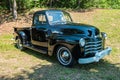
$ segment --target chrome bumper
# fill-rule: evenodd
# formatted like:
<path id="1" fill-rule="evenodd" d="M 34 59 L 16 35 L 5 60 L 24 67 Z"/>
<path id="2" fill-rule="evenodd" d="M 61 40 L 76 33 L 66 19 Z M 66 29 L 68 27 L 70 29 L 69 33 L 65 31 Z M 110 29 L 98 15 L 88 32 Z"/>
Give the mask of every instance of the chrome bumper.
<path id="1" fill-rule="evenodd" d="M 104 56 L 109 55 L 112 49 L 109 47 L 107 47 L 107 48 L 100 52 L 97 52 L 95 56 L 94 57 L 86 58 L 79 58 L 78 61 L 79 64 L 85 64 L 95 62 L 100 62 L 98 61 L 104 57 Z"/>

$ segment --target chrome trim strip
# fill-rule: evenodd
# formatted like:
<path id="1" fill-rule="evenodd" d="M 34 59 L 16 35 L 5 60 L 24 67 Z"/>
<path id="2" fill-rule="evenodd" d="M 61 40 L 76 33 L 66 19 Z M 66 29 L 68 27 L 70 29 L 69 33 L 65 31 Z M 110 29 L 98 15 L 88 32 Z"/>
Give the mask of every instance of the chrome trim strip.
<path id="1" fill-rule="evenodd" d="M 102 46 L 102 44 L 97 44 L 95 45 L 86 45 L 85 48 L 91 47 L 95 47 Z"/>
<path id="2" fill-rule="evenodd" d="M 95 44 L 102 43 L 102 39 L 101 41 L 91 42 L 87 42 L 86 45 L 91 44 Z"/>
<path id="3" fill-rule="evenodd" d="M 96 51 L 91 51 L 85 52 L 85 54 L 92 53 L 100 52 L 102 50 L 98 50 Z"/>
<path id="4" fill-rule="evenodd" d="M 91 48 L 85 49 L 85 51 L 92 50 L 97 50 L 103 47 L 98 47 L 96 48 Z"/>

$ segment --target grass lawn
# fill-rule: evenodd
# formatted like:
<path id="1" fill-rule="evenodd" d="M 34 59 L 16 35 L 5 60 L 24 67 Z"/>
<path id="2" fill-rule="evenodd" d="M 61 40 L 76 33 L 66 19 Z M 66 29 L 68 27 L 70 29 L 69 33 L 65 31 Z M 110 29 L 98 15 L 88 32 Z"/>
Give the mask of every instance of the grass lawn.
<path id="1" fill-rule="evenodd" d="M 78 64 L 74 65 L 74 67 L 72 68 L 67 68 L 60 65 L 55 57 L 50 57 L 28 49 L 24 51 L 19 51 L 14 45 L 14 41 L 11 40 L 12 36 L 13 38 L 12 32 L 11 34 L 5 33 L 1 35 L 0 36 L 0 80 L 30 80 L 28 79 L 33 80 L 120 80 L 120 10 L 113 10 L 101 9 L 97 9 L 99 10 L 94 10 L 90 12 L 73 12 L 71 11 L 70 13 L 74 21 L 75 22 L 79 22 L 94 25 L 98 27 L 102 32 L 106 32 L 108 36 L 108 38 L 106 42 L 106 46 L 110 46 L 112 47 L 112 51 L 110 55 L 105 57 L 104 59 L 100 60 L 100 62 L 96 63 L 82 65 Z"/>

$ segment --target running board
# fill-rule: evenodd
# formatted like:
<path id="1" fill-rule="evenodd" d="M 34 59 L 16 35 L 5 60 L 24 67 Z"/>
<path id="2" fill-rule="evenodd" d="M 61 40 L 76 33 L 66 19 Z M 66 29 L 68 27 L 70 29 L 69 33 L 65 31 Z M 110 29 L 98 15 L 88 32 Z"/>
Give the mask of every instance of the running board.
<path id="1" fill-rule="evenodd" d="M 43 54 L 47 54 L 47 49 L 41 49 L 34 46 L 24 45 L 23 46 L 23 47 L 28 48 L 35 51 L 39 52 Z"/>

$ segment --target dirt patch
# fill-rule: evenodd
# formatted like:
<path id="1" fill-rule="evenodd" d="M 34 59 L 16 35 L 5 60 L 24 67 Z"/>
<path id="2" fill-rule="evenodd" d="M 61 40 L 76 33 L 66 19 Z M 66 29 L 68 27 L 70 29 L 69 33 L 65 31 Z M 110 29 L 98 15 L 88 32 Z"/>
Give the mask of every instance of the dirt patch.
<path id="1" fill-rule="evenodd" d="M 9 19 L 9 21 L 5 20 L 7 21 L 4 21 L 4 23 L 0 24 L 0 35 L 6 33 L 13 33 L 13 27 L 24 27 L 31 26 L 32 22 L 32 15 L 23 16 L 25 15 L 21 16 L 19 16 L 17 20 L 12 20 L 11 18 L 11 22 Z"/>

